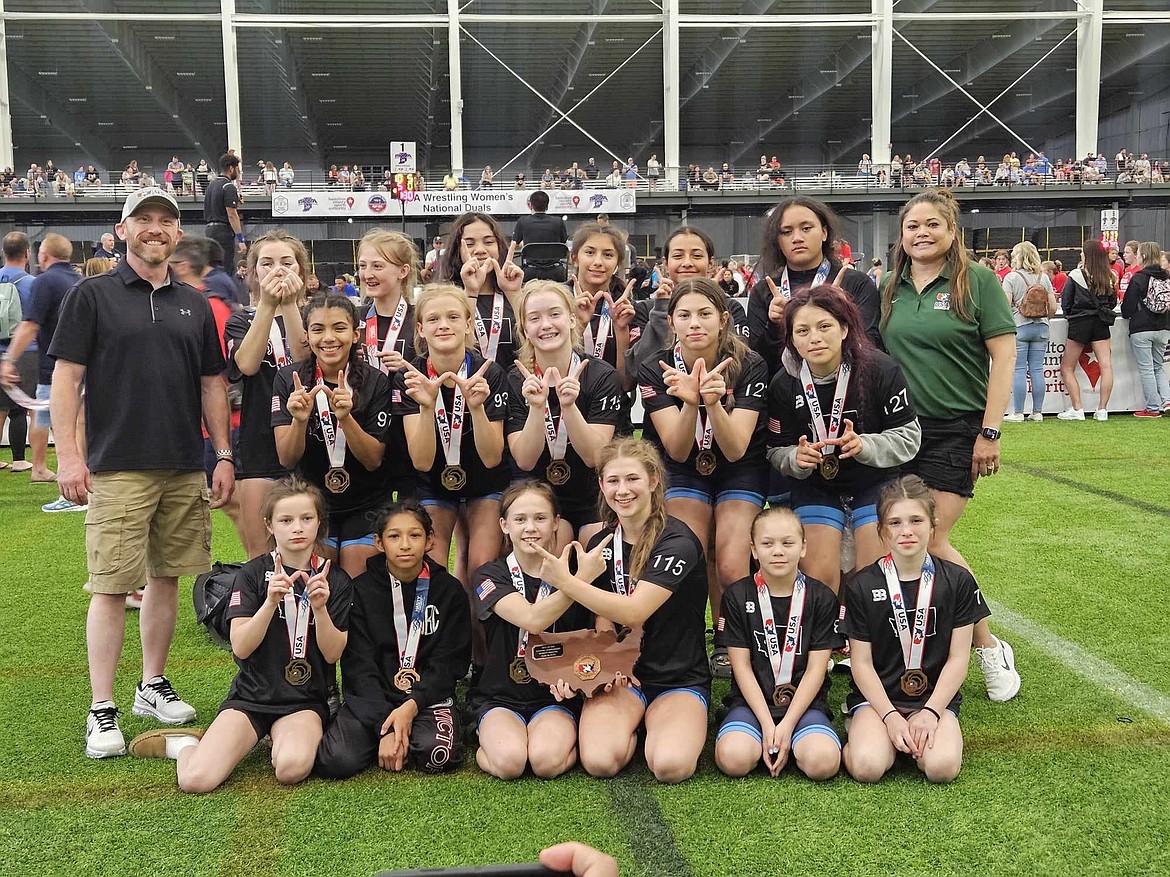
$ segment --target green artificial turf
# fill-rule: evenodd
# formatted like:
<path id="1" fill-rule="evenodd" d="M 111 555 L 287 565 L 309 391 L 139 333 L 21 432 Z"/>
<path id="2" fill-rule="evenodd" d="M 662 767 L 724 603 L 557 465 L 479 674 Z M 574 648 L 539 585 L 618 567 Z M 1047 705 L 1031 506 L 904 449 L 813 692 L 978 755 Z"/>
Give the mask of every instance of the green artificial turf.
<path id="1" fill-rule="evenodd" d="M 577 771 L 557 780 L 502 783 L 477 772 L 471 750 L 461 771 L 440 777 L 369 772 L 343 784 L 310 780 L 293 790 L 276 786 L 263 748 L 250 755 L 221 791 L 196 799 L 177 792 L 170 762 L 90 761 L 82 755 L 86 703 L 84 515 L 40 513 L 56 491 L 5 471 L 0 480 L 0 723 L 7 733 L 0 758 L 0 874 L 357 875 L 393 868 L 532 860 L 543 846 L 574 837 L 613 853 L 626 875 L 859 874 L 1170 874 L 1166 802 L 1170 797 L 1170 726 L 1076 672 L 1040 646 L 1012 636 L 1024 689 L 1010 704 L 989 703 L 974 665 L 964 688 L 965 764 L 955 784 L 931 787 L 911 768 L 900 768 L 876 787 L 862 787 L 843 776 L 817 786 L 792 773 L 731 780 L 716 773 L 709 745 L 695 778 L 676 787 L 658 787 L 640 766 L 604 783 Z M 989 598 L 1164 695 L 1170 695 L 1170 615 L 1163 572 L 1170 536 L 1170 425 L 1116 417 L 1106 422 L 1007 425 L 1002 474 L 982 482 L 954 536 Z M 204 720 L 213 716 L 234 671 L 229 655 L 213 646 L 194 622 L 186 580 L 168 674 Z M 127 738 L 152 725 L 128 711 L 140 664 L 137 618 L 128 612 L 126 643 L 116 685 Z M 221 560 L 239 559 L 239 545 L 226 519 L 217 513 L 213 553 Z M 830 699 L 836 710 L 848 686 L 838 675 Z"/>

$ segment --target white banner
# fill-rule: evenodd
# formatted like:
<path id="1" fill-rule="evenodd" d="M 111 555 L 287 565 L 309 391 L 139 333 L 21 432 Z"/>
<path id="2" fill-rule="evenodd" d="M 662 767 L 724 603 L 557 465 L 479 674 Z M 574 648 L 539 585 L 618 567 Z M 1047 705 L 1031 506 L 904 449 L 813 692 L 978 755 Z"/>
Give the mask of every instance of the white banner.
<path id="1" fill-rule="evenodd" d="M 391 158 L 391 169 L 393 173 L 416 173 L 416 157 L 417 153 L 416 142 L 393 141 L 390 146 Z"/>
<path id="2" fill-rule="evenodd" d="M 385 192 L 352 192 L 345 190 L 275 193 L 272 199 L 272 214 L 273 218 L 298 217 L 337 217 L 342 218 L 359 217 L 392 217 L 397 218 L 402 216 L 401 205 Z"/>
<path id="3" fill-rule="evenodd" d="M 401 218 L 405 207 L 405 216 L 453 216 L 470 211 L 503 216 L 520 216 L 528 213 L 527 199 L 533 190 L 491 189 L 446 191 L 421 191 L 416 193 L 416 200 L 403 205 L 385 192 L 353 192 L 341 190 L 287 193 L 279 192 L 272 197 L 272 217 L 279 219 L 288 217 L 381 218 L 388 217 Z M 635 191 L 625 189 L 551 190 L 549 213 L 556 215 L 576 215 L 602 213 L 631 214 L 636 210 Z"/>

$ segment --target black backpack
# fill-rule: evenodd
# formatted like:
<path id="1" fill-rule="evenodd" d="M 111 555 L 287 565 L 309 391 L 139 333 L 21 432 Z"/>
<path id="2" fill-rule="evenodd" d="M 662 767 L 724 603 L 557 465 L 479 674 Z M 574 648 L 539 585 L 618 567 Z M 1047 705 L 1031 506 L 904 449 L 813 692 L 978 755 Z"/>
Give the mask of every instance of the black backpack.
<path id="1" fill-rule="evenodd" d="M 242 567 L 243 563 L 225 563 L 216 561 L 210 571 L 196 577 L 193 589 L 193 601 L 196 620 L 207 627 L 210 638 L 220 647 L 230 651 L 230 626 L 224 616 L 234 584 L 237 571 Z"/>

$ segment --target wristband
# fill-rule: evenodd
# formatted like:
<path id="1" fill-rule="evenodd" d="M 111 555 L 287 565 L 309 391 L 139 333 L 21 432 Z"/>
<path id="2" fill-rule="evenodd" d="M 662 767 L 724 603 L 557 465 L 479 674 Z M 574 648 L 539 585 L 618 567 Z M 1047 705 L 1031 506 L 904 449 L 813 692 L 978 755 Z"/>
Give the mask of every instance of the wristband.
<path id="1" fill-rule="evenodd" d="M 889 715 L 899 712 L 896 708 L 893 708 L 881 718 L 884 724 Z"/>
<path id="2" fill-rule="evenodd" d="M 244 234 L 242 232 L 235 234 L 235 239 L 237 243 L 245 243 L 246 241 Z"/>
<path id="3" fill-rule="evenodd" d="M 217 449 L 215 453 L 217 461 L 223 461 L 225 460 L 230 461 L 234 460 L 233 453 L 230 449 Z"/>
<path id="4" fill-rule="evenodd" d="M 5 353 L 0 361 L 4 363 L 12 364 L 17 362 L 17 359 L 6 353 Z"/>
<path id="5" fill-rule="evenodd" d="M 938 711 L 928 705 L 924 705 L 921 709 L 924 711 L 927 711 L 933 714 L 936 718 L 936 720 L 941 721 L 941 716 Z"/>

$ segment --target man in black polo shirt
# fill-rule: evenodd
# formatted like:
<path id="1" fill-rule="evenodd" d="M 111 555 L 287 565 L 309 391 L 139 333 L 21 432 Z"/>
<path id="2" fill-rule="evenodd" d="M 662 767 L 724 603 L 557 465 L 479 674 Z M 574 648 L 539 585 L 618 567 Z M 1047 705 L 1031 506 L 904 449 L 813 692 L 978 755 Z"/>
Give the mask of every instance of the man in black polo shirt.
<path id="1" fill-rule="evenodd" d="M 211 308 L 201 292 L 172 278 L 167 265 L 182 235 L 177 200 L 161 188 L 150 186 L 128 196 L 116 232 L 127 244 L 127 255 L 112 272 L 82 280 L 66 298 L 49 352 L 56 360 L 51 393 L 51 416 L 59 457 L 58 482 L 64 497 L 78 504 L 88 503 L 86 542 L 91 598 L 86 623 L 92 703 L 87 720 L 85 755 L 97 759 L 126 753 L 113 698 L 115 674 L 123 644 L 125 624 L 124 597 L 147 580 L 141 611 L 143 674 L 135 693 L 133 713 L 178 725 L 195 719 L 195 710 L 180 699 L 163 673 L 176 624 L 179 576 L 197 574 L 210 568 L 210 509 L 227 503 L 234 485 L 223 355 Z M 203 473 L 202 419 L 218 456 L 209 493 Z M 74 430 L 84 383 L 88 460 L 80 456 Z"/>
<path id="2" fill-rule="evenodd" d="M 220 244 L 224 253 L 224 271 L 230 275 L 235 271 L 236 253 L 246 253 L 246 244 L 238 208 L 240 200 L 236 182 L 240 176 L 240 158 L 230 151 L 222 156 L 219 161 L 220 175 L 208 184 L 204 198 L 204 218 L 206 226 L 205 234 Z"/>
<path id="3" fill-rule="evenodd" d="M 523 245 L 535 243 L 558 243 L 567 244 L 569 237 L 564 221 L 558 216 L 550 216 L 547 212 L 549 205 L 549 195 L 541 190 L 536 190 L 528 197 L 527 202 L 531 211 L 530 215 L 521 217 L 516 221 L 513 233 L 513 242 Z M 534 261 L 530 259 L 524 259 L 525 281 L 537 278 L 565 282 L 567 278 L 564 263 L 559 261 Z"/>

